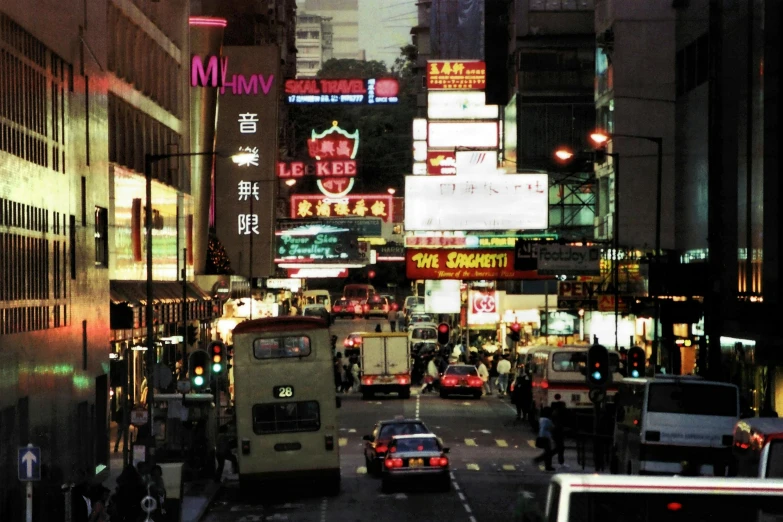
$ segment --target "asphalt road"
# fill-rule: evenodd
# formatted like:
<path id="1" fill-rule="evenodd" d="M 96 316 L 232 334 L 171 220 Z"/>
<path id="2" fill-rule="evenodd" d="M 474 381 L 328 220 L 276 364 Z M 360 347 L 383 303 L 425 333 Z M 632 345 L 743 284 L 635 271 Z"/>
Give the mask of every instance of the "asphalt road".
<path id="1" fill-rule="evenodd" d="M 289 498 L 278 498 L 269 504 L 253 503 L 241 498 L 236 483 L 229 480 L 205 516 L 206 522 L 257 522 L 269 520 L 291 521 L 384 522 L 445 520 L 456 522 L 493 522 L 513 520 L 514 507 L 522 489 L 533 492 L 541 502 L 551 474 L 531 462 L 540 451 L 533 448 L 535 437 L 528 424 L 514 422 L 515 411 L 508 400 L 492 396 L 477 400 L 465 398 L 442 399 L 436 394 L 419 394 L 416 389 L 410 399 L 402 400 L 393 395 L 363 401 L 358 393 L 344 395 L 339 417 L 341 435 L 339 440 L 342 476 L 342 492 L 336 497 L 292 493 Z M 370 433 L 376 420 L 393 418 L 398 415 L 422 419 L 449 447 L 452 487 L 450 492 L 422 491 L 410 488 L 389 494 L 381 493 L 380 480 L 368 475 L 364 466 L 362 436 Z M 337 349 L 348 332 L 372 330 L 378 321 L 357 320 L 338 320 L 332 332 L 339 337 Z M 569 472 L 577 469 L 575 450 L 569 448 L 566 460 Z M 384 330 L 388 330 L 388 322 L 383 322 Z"/>

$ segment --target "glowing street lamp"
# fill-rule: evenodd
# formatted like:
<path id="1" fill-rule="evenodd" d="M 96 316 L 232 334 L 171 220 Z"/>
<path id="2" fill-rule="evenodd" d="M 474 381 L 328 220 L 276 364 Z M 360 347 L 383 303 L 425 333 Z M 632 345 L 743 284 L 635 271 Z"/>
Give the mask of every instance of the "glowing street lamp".
<path id="1" fill-rule="evenodd" d="M 556 150 L 555 155 L 556 158 L 562 161 L 567 161 L 571 159 L 574 155 L 575 154 L 571 151 L 567 149 L 563 148 Z"/>
<path id="2" fill-rule="evenodd" d="M 291 187 L 295 185 L 296 183 L 296 179 L 291 178 L 287 180 L 286 179 L 285 184 L 286 186 Z"/>
<path id="3" fill-rule="evenodd" d="M 388 188 L 387 191 L 390 195 L 394 195 L 396 193 L 396 189 L 392 188 Z"/>
<path id="4" fill-rule="evenodd" d="M 597 146 L 603 146 L 610 139 L 608 135 L 601 131 L 596 131 L 591 133 L 589 137 Z"/>

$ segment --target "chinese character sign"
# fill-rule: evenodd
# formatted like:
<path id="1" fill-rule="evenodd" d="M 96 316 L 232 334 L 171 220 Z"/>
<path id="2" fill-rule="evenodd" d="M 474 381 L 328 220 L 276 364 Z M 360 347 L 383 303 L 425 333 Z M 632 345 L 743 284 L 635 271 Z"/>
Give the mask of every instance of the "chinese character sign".
<path id="1" fill-rule="evenodd" d="M 485 62 L 475 61 L 427 61 L 427 89 L 432 90 L 484 90 L 486 86 L 486 66 Z"/>
<path id="2" fill-rule="evenodd" d="M 339 217 L 344 218 L 348 217 L 357 218 L 380 218 L 387 222 L 392 222 L 392 212 L 393 198 L 389 195 L 353 195 L 336 198 L 329 198 L 318 195 L 291 195 L 291 218 L 301 219 L 306 218 L 324 218 Z"/>
<path id="3" fill-rule="evenodd" d="M 226 153 L 215 157 L 214 220 L 217 236 L 225 248 L 233 271 L 246 277 L 266 277 L 274 273 L 274 222 L 277 185 L 276 162 L 278 152 L 277 139 L 278 102 L 281 85 L 279 79 L 279 50 L 276 46 L 224 47 L 223 65 L 228 64 L 228 74 L 225 68 L 216 71 L 224 77 L 220 94 L 215 148 Z"/>

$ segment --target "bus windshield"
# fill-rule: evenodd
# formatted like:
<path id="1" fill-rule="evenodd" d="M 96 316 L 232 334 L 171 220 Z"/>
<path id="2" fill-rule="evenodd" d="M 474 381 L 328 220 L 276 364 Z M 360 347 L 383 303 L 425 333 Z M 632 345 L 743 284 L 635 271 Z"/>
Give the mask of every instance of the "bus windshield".
<path id="1" fill-rule="evenodd" d="M 731 386 L 690 383 L 650 383 L 647 410 L 649 412 L 677 414 L 737 417 L 737 389 Z"/>
<path id="2" fill-rule="evenodd" d="M 730 492 L 715 494 L 701 494 L 666 492 L 639 493 L 620 491 L 616 492 L 586 492 L 572 493 L 570 497 L 568 522 L 575 522 L 713 522 L 718 520 L 752 522 L 776 522 L 783 513 L 783 504 L 779 496 L 739 495 Z"/>
<path id="3" fill-rule="evenodd" d="M 552 359 L 554 371 L 569 372 L 579 372 L 583 373 L 586 365 L 586 352 L 581 351 L 575 352 L 560 351 L 553 353 Z M 609 365 L 611 373 L 617 373 L 619 366 L 619 355 L 610 351 L 609 356 Z"/>

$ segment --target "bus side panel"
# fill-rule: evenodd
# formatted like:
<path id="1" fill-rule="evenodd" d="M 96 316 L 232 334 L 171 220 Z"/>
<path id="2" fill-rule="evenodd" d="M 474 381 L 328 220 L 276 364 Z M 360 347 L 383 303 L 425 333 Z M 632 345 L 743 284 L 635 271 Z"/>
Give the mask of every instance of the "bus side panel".
<path id="1" fill-rule="evenodd" d="M 303 332 L 239 334 L 234 336 L 235 408 L 237 421 L 238 455 L 241 478 L 253 478 L 318 475 L 327 470 L 339 471 L 339 450 L 336 399 L 328 328 Z M 320 423 L 316 431 L 291 431 L 260 434 L 254 430 L 253 410 L 255 405 L 279 405 L 308 401 L 317 401 Z M 253 340 L 259 338 L 274 338 L 282 336 L 310 336 L 311 355 L 299 358 L 258 360 L 253 355 Z M 276 397 L 272 389 L 281 386 L 291 388 L 291 396 Z"/>

